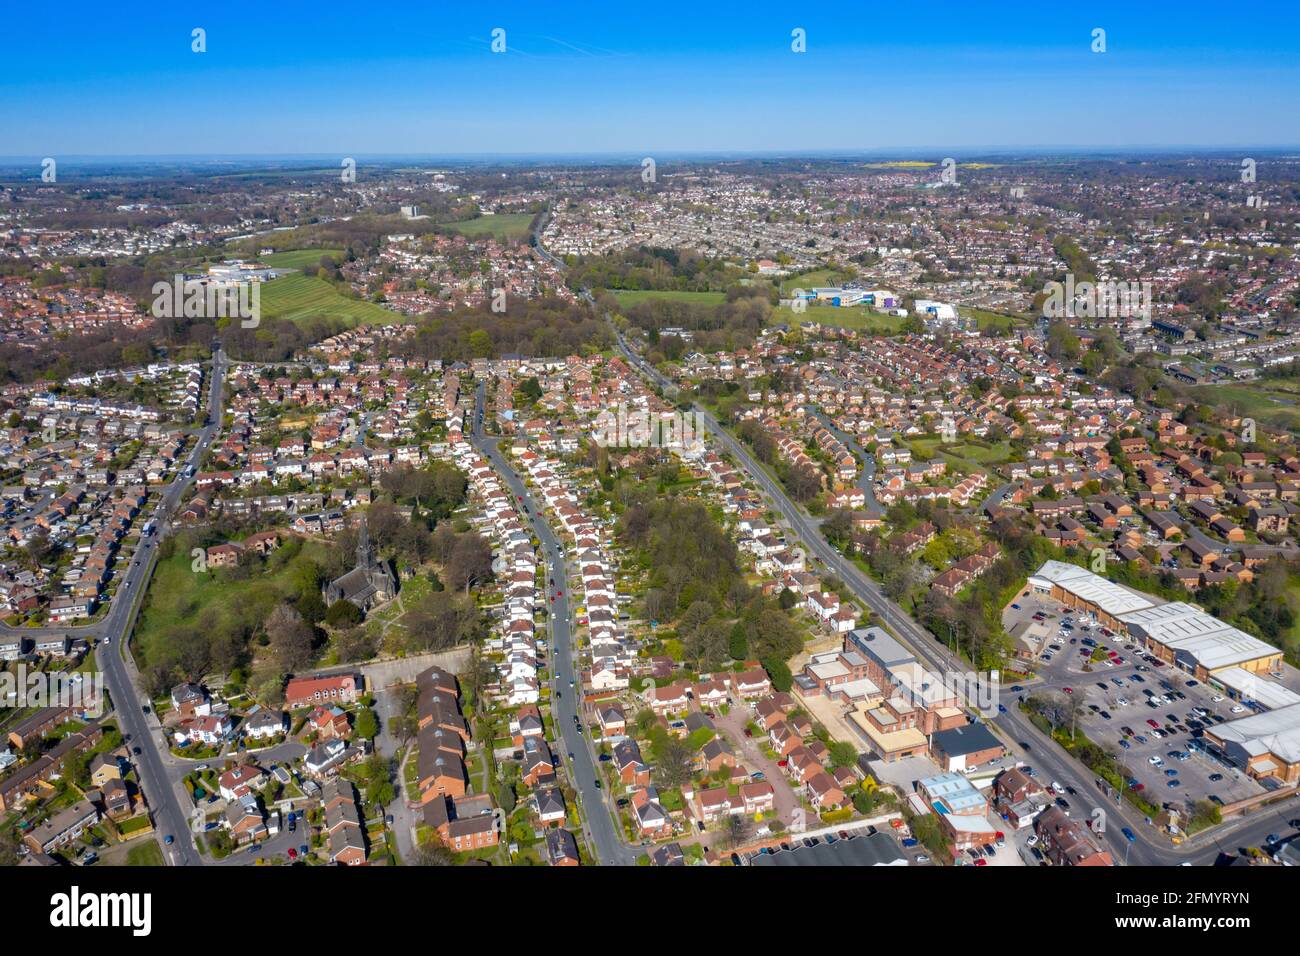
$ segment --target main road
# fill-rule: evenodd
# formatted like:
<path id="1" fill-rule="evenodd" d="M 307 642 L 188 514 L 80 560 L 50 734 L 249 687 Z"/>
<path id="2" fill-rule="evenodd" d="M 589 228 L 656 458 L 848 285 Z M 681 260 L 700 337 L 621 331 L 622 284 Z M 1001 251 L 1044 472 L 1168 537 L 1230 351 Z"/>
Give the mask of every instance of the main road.
<path id="1" fill-rule="evenodd" d="M 164 488 L 161 499 L 149 514 L 139 516 L 141 522 L 153 521 L 155 529 L 151 535 L 142 534 L 106 617 L 86 626 L 11 629 L 6 626 L 0 629 L 33 637 L 43 634 L 68 634 L 98 644 L 97 657 L 121 732 L 127 737 L 141 785 L 153 815 L 155 830 L 164 837 L 171 836 L 174 842 L 164 846 L 164 856 L 172 865 L 202 865 L 203 861 L 195 848 L 178 789 L 171 784 L 160 745 L 165 745 L 156 717 L 143 713 L 142 695 L 135 686 L 137 673 L 127 647 L 120 646 L 129 637 L 158 556 L 159 542 L 170 528 L 169 521 L 194 479 L 187 471 L 190 465 L 196 472 L 220 427 L 227 361 L 219 342 L 214 342 L 207 419 L 188 458 L 178 465 L 177 476 Z"/>
<path id="2" fill-rule="evenodd" d="M 926 666 L 939 674 L 965 674 L 972 669 L 882 592 L 881 588 L 826 540 L 815 522 L 791 501 L 775 479 L 752 457 L 744 445 L 703 408 L 693 404 L 692 409 L 701 424 L 751 476 L 811 556 L 846 584 L 855 596 L 912 649 Z M 1185 861 L 1211 863 L 1219 850 L 1204 841 L 1190 841 L 1179 848 L 1153 836 L 1143 817 L 1128 805 L 1107 798 L 1095 785 L 1095 775 L 1064 752 L 1013 705 L 990 719 L 1037 770 L 1041 777 L 1073 787 L 1081 797 L 1105 808 L 1107 823 L 1103 835 L 1115 859 L 1137 865 L 1173 865 Z M 639 373 L 662 389 L 672 388 L 675 384 L 642 359 L 615 328 L 618 349 Z M 1136 838 L 1127 842 L 1121 831 L 1127 825 Z M 1257 828 L 1244 823 L 1239 828 L 1252 831 Z"/>
<path id="3" fill-rule="evenodd" d="M 542 515 L 542 507 L 498 448 L 499 439 L 483 434 L 484 385 L 480 381 L 477 393 L 471 444 L 490 461 L 517 500 L 527 506 L 532 527 L 541 543 L 548 579 L 556 582 L 546 590 L 556 596 L 548 611 L 552 680 L 552 704 L 553 722 L 567 755 L 572 784 L 580 794 L 586 832 L 602 865 L 633 866 L 638 853 L 623 841 L 620 824 L 607 800 L 608 791 L 597 786 L 598 764 L 587 736 L 578 728 L 585 723 L 579 705 L 582 691 L 572 643 L 569 572 L 562 545 Z"/>

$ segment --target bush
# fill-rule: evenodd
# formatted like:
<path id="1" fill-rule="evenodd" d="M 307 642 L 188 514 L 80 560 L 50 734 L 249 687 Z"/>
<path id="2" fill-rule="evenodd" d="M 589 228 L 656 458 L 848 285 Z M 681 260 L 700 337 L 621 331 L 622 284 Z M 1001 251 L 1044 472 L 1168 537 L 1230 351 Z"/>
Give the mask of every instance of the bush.
<path id="1" fill-rule="evenodd" d="M 791 689 L 793 682 L 793 676 L 788 666 L 784 661 L 768 658 L 761 661 L 762 665 L 768 674 L 774 689 L 780 692 L 787 692 Z"/>

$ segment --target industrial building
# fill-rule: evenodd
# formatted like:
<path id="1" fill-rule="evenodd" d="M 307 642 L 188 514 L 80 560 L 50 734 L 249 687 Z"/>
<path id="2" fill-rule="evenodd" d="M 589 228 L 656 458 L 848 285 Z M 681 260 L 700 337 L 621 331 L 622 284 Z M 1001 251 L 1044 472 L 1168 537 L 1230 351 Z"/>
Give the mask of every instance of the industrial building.
<path id="1" fill-rule="evenodd" d="M 1300 702 L 1281 709 L 1252 715 L 1207 728 L 1204 736 L 1224 752 L 1233 762 L 1244 768 L 1249 775 L 1260 780 L 1272 779 L 1288 785 L 1300 784 Z"/>
<path id="2" fill-rule="evenodd" d="M 1071 608 L 1095 615 L 1102 625 L 1140 642 L 1149 653 L 1205 681 L 1220 673 L 1235 669 L 1259 675 L 1280 670 L 1283 651 L 1211 616 L 1193 605 L 1182 602 L 1165 602 L 1117 584 L 1074 564 L 1048 560 L 1028 581 L 1029 587 Z"/>

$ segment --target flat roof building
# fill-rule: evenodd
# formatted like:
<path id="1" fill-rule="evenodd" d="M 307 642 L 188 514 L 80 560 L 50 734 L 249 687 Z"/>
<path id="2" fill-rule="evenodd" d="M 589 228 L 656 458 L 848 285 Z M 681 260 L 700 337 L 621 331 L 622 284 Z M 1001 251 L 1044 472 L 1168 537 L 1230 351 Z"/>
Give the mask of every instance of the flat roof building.
<path id="1" fill-rule="evenodd" d="M 1166 602 L 1119 585 L 1078 566 L 1058 561 L 1047 561 L 1027 582 L 1036 591 L 1049 593 L 1052 598 L 1069 607 L 1095 614 L 1104 625 L 1143 643 L 1148 652 L 1204 680 L 1217 672 L 1234 668 L 1256 673 L 1278 670 L 1282 664 L 1282 650 L 1241 631 L 1186 602 Z"/>
<path id="2" fill-rule="evenodd" d="M 1257 779 L 1274 779 L 1285 784 L 1300 784 L 1300 703 L 1276 710 L 1247 716 L 1205 729 L 1205 737 L 1222 749 L 1234 763 L 1244 768 L 1249 775 Z"/>
<path id="3" fill-rule="evenodd" d="M 1120 619 L 1130 635 L 1143 641 L 1156 656 L 1204 679 L 1217 671 L 1233 668 L 1254 672 L 1265 672 L 1281 666 L 1282 651 L 1184 602 L 1171 602 L 1124 615 Z"/>

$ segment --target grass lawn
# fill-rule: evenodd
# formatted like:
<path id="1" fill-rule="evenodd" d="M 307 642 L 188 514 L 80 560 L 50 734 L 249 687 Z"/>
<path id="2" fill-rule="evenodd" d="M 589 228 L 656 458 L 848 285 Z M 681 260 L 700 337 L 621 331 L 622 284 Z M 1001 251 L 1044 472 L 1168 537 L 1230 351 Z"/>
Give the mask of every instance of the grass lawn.
<path id="1" fill-rule="evenodd" d="M 498 239 L 515 240 L 528 238 L 530 224 L 534 218 L 532 214 L 521 213 L 480 216 L 473 219 L 457 222 L 439 223 L 439 225 L 469 237 L 493 236 Z"/>
<path id="2" fill-rule="evenodd" d="M 383 324 L 401 321 L 404 317 L 371 302 L 350 298 L 342 294 L 330 283 L 314 276 L 295 274 L 272 280 L 263 286 L 261 298 L 263 317 L 269 319 L 286 319 L 296 321 L 314 317 L 337 319 L 353 326 L 364 323 Z"/>
<path id="3" fill-rule="evenodd" d="M 141 815 L 123 821 L 117 825 L 121 834 L 125 837 L 129 837 L 130 835 L 143 830 L 146 830 L 151 826 L 147 816 Z"/>
<path id="4" fill-rule="evenodd" d="M 150 840 L 131 847 L 127 854 L 127 866 L 162 866 L 164 862 L 161 848 L 156 841 Z"/>
<path id="5" fill-rule="evenodd" d="M 298 552 L 282 564 L 275 562 L 242 580 L 229 580 L 220 571 L 197 573 L 191 569 L 191 557 L 186 553 L 178 553 L 158 564 L 150 585 L 135 634 L 135 641 L 147 660 L 151 647 L 170 639 L 171 633 L 182 627 L 203 629 L 237 621 L 254 628 L 260 626 L 279 602 L 298 593 L 297 585 L 312 560 L 321 565 L 325 559 L 324 544 L 307 540 Z"/>
<path id="6" fill-rule="evenodd" d="M 609 290 L 616 298 L 620 306 L 629 307 L 648 301 L 664 300 L 700 306 L 715 306 L 725 302 L 725 293 L 664 290 Z"/>
<path id="7" fill-rule="evenodd" d="M 1010 443 L 1006 441 L 991 443 L 973 441 L 961 442 L 946 446 L 937 438 L 930 439 L 915 439 L 907 442 L 916 460 L 925 460 L 939 456 L 955 466 L 970 470 L 981 470 L 1008 462 L 1012 456 Z"/>
<path id="8" fill-rule="evenodd" d="M 319 265 L 319 261 L 322 256 L 331 256 L 337 259 L 342 257 L 344 250 L 337 248 L 312 248 L 280 252 L 259 257 L 258 261 L 270 267 L 279 268 L 293 268 L 302 269 L 309 266 L 314 270 Z"/>
<path id="9" fill-rule="evenodd" d="M 841 271 L 829 269 L 821 269 L 782 279 L 780 288 L 782 296 L 788 296 L 797 288 L 809 293 L 813 288 L 832 287 L 852 278 L 849 274 Z"/>
<path id="10" fill-rule="evenodd" d="M 1220 409 L 1255 418 L 1260 422 L 1274 427 L 1300 431 L 1300 397 L 1275 384 L 1267 381 L 1247 384 L 1227 384 L 1198 386 L 1191 389 L 1197 400 Z"/>
<path id="11" fill-rule="evenodd" d="M 905 319 L 862 306 L 839 307 L 809 304 L 805 311 L 797 313 L 785 306 L 771 311 L 771 324 L 784 323 L 795 327 L 804 322 L 809 321 L 822 325 L 850 329 L 883 335 L 896 333 L 900 330 Z"/>
<path id="12" fill-rule="evenodd" d="M 1025 327 L 1029 324 L 1025 320 L 1012 316 L 976 308 L 960 307 L 959 311 L 964 315 L 973 317 L 981 331 L 993 330 L 1004 333 L 1009 332 L 1016 328 Z"/>

